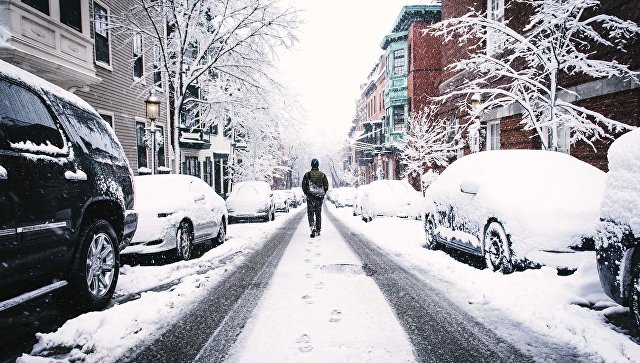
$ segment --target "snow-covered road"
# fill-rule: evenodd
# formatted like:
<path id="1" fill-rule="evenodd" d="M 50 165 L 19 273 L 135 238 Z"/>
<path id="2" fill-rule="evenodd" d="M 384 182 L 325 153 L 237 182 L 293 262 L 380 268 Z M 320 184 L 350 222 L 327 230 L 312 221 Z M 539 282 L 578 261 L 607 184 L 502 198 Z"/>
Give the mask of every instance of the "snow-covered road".
<path id="1" fill-rule="evenodd" d="M 379 288 L 362 267 L 363 263 L 350 249 L 332 223 L 326 220 L 322 235 L 314 239 L 310 238 L 305 219 L 299 226 L 282 259 L 264 295 L 242 333 L 230 358 L 229 362 L 350 362 L 410 362 L 415 360 L 411 343 Z"/>

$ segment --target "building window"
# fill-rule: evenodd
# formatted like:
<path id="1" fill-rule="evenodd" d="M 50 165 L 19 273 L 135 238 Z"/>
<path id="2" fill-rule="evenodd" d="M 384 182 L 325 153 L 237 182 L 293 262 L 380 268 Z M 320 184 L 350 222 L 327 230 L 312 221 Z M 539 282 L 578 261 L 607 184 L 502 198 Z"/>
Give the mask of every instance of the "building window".
<path id="1" fill-rule="evenodd" d="M 156 136 L 157 154 L 157 159 L 156 166 L 158 167 L 162 167 L 166 166 L 165 163 L 165 159 L 164 136 L 164 128 L 161 126 L 156 126 L 156 133 L 155 138 Z"/>
<path id="2" fill-rule="evenodd" d="M 487 0 L 487 18 L 500 23 L 504 23 L 504 0 Z M 500 39 L 501 36 L 500 33 L 494 30 L 487 30 L 487 53 L 492 54 L 498 51 L 502 48 L 502 43 Z"/>
<path id="3" fill-rule="evenodd" d="M 500 126 L 499 121 L 495 121 L 487 123 L 487 150 L 500 150 Z"/>
<path id="4" fill-rule="evenodd" d="M 210 186 L 212 186 L 212 178 L 211 174 L 212 170 L 212 162 L 211 157 L 206 157 L 204 162 L 203 165 L 203 180 Z"/>
<path id="5" fill-rule="evenodd" d="M 137 148 L 138 168 L 147 167 L 147 149 L 145 143 L 145 123 L 141 122 L 136 122 L 136 134 Z"/>
<path id="6" fill-rule="evenodd" d="M 399 49 L 393 51 L 393 75 L 400 75 L 405 74 L 406 70 L 405 58 L 406 54 L 405 53 L 405 49 Z"/>
<path id="7" fill-rule="evenodd" d="M 393 116 L 392 114 L 393 119 L 394 131 L 403 131 L 404 129 L 405 116 L 404 111 L 404 106 L 394 106 L 393 109 Z"/>
<path id="8" fill-rule="evenodd" d="M 102 119 L 113 129 L 113 117 L 112 115 L 104 114 L 99 114 Z"/>
<path id="9" fill-rule="evenodd" d="M 554 143 L 553 134 L 553 127 L 545 127 L 547 136 L 547 144 L 550 150 L 566 153 L 570 153 L 570 133 L 567 126 L 562 125 L 557 125 L 557 143 Z"/>
<path id="10" fill-rule="evenodd" d="M 108 10 L 97 2 L 94 2 L 94 27 L 95 49 L 95 54 L 96 62 L 102 63 L 107 65 L 111 65 L 110 54 L 110 36 L 108 27 L 109 21 L 109 17 Z"/>
<path id="11" fill-rule="evenodd" d="M 47 15 L 49 15 L 49 0 L 22 0 L 22 4 L 23 3 Z"/>
<path id="12" fill-rule="evenodd" d="M 161 49 L 160 44 L 156 42 L 153 48 L 153 82 L 156 87 L 160 88 L 162 87 L 161 60 L 162 62 Z"/>
<path id="13" fill-rule="evenodd" d="M 81 0 L 65 0 L 59 2 L 60 6 L 60 22 L 82 33 Z"/>
<path id="14" fill-rule="evenodd" d="M 198 177 L 200 177 L 200 164 L 197 156 L 186 156 L 184 161 L 183 164 L 183 174 L 190 175 Z"/>
<path id="15" fill-rule="evenodd" d="M 142 36 L 141 32 L 134 35 L 133 42 L 133 48 L 134 70 L 134 78 L 142 78 L 143 74 L 143 55 Z"/>

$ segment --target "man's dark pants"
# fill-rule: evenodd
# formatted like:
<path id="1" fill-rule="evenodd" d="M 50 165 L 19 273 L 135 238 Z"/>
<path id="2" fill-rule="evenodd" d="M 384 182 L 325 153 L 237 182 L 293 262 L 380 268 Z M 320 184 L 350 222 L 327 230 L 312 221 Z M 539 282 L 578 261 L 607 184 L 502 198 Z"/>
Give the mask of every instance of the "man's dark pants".
<path id="1" fill-rule="evenodd" d="M 321 229 L 321 214 L 323 199 L 318 199 L 309 197 L 307 201 L 307 211 L 309 224 L 310 228 L 315 228 L 315 230 L 319 232 Z"/>

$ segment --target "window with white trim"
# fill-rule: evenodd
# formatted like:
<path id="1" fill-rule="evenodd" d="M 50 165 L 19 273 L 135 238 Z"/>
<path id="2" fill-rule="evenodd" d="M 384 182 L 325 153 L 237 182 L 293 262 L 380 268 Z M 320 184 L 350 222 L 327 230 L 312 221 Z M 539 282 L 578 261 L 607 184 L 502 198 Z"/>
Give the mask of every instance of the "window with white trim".
<path id="1" fill-rule="evenodd" d="M 162 59 L 160 43 L 156 42 L 153 47 L 153 81 L 155 86 L 162 89 L 162 82 L 161 63 Z"/>
<path id="2" fill-rule="evenodd" d="M 142 33 L 136 33 L 133 38 L 133 48 L 134 70 L 134 78 L 142 78 L 143 74 L 143 67 L 144 65 L 143 58 Z"/>
<path id="3" fill-rule="evenodd" d="M 487 131 L 486 135 L 487 139 L 486 143 L 487 147 L 487 150 L 500 150 L 500 125 L 499 121 L 492 121 L 487 124 Z"/>
<path id="4" fill-rule="evenodd" d="M 104 6 L 97 2 L 93 2 L 94 16 L 94 29 L 95 51 L 95 58 L 96 62 L 111 66 L 111 54 L 110 50 L 111 46 L 110 41 L 110 34 L 108 26 L 109 22 L 109 10 Z"/>
<path id="5" fill-rule="evenodd" d="M 504 23 L 505 10 L 504 7 L 504 0 L 487 0 L 487 19 L 495 21 L 499 23 Z M 487 39 L 486 43 L 487 49 L 487 54 L 492 54 L 498 52 L 502 47 L 500 39 L 500 33 L 495 30 L 487 29 Z"/>
<path id="6" fill-rule="evenodd" d="M 402 75 L 406 73 L 406 53 L 404 48 L 400 49 L 398 49 L 393 51 L 393 75 Z"/>
<path id="7" fill-rule="evenodd" d="M 547 136 L 547 140 L 548 149 L 565 153 L 570 153 L 570 132 L 568 127 L 564 125 L 557 125 L 557 143 L 555 143 L 553 137 L 553 127 L 545 127 L 544 130 Z M 554 144 L 556 145 L 554 149 Z"/>

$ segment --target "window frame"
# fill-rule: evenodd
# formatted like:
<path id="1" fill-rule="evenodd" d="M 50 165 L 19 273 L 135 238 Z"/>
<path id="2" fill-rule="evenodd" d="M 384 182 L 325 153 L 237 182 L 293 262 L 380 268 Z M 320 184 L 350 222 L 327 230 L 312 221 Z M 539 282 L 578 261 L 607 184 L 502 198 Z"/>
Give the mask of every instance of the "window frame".
<path id="1" fill-rule="evenodd" d="M 45 15 L 50 16 L 51 16 L 51 5 L 50 0 L 45 0 L 46 4 L 46 11 L 26 2 L 24 1 L 26 0 L 21 0 L 20 3 Z"/>
<path id="2" fill-rule="evenodd" d="M 59 22 L 70 29 L 72 29 L 78 32 L 82 35 L 84 31 L 83 27 L 82 6 L 82 0 L 77 0 L 78 4 L 79 16 L 79 28 L 77 28 L 70 24 L 63 22 L 62 14 L 66 14 L 69 12 L 63 10 L 62 8 L 63 4 L 69 4 L 69 0 L 61 0 L 58 2 L 59 14 Z"/>
<path id="3" fill-rule="evenodd" d="M 136 141 L 136 152 L 137 168 L 138 170 L 143 167 L 148 168 L 149 166 L 147 148 L 144 142 L 144 138 L 146 130 L 145 131 L 146 125 L 146 121 L 138 118 L 135 119 Z M 145 165 L 140 165 L 141 157 L 140 153 L 141 149 L 139 148 L 144 148 L 144 155 Z M 139 126 L 142 126 L 142 134 L 141 139 L 138 134 Z"/>
<path id="4" fill-rule="evenodd" d="M 500 122 L 501 121 L 497 120 L 487 122 L 486 143 L 486 151 L 495 150 L 500 150 L 501 145 L 500 132 Z M 494 149 L 493 141 L 496 141 L 496 146 Z M 496 126 L 497 130 L 493 130 L 492 126 Z M 493 131 L 498 131 L 496 136 Z"/>
<path id="5" fill-rule="evenodd" d="M 144 71 L 144 53 L 143 38 L 143 34 L 138 32 L 139 33 L 135 33 L 132 39 L 132 44 L 133 66 L 132 68 L 133 72 L 133 77 L 134 81 L 139 81 L 144 79 L 145 72 Z M 136 63 L 140 58 L 140 71 L 141 73 L 138 77 L 136 74 Z M 139 37 L 139 48 L 140 54 L 136 54 L 136 44 Z"/>
<path id="6" fill-rule="evenodd" d="M 100 117 L 104 119 L 103 115 L 111 117 L 112 121 L 112 124 L 108 126 L 115 132 L 115 116 L 114 112 L 107 111 L 98 109 L 96 110 Z"/>
<path id="7" fill-rule="evenodd" d="M 163 91 L 162 63 L 162 49 L 158 42 L 154 42 L 152 53 L 152 69 L 153 67 L 152 76 L 152 81 L 154 86 L 156 90 Z M 156 74 L 160 75 L 159 76 L 159 82 L 156 82 Z"/>
<path id="8" fill-rule="evenodd" d="M 504 0 L 487 0 L 486 7 L 487 5 L 487 14 L 486 12 L 487 19 L 496 21 L 504 24 L 505 20 L 505 4 Z M 495 31 L 487 29 L 486 46 L 486 54 L 491 55 L 497 53 L 502 49 L 503 45 L 497 42 L 494 35 Z"/>
<path id="9" fill-rule="evenodd" d="M 407 50 L 404 48 L 399 48 L 391 51 L 392 58 L 393 60 L 392 75 L 396 76 L 403 75 L 407 73 L 407 64 L 406 60 L 407 56 Z M 403 55 L 398 58 L 397 53 L 401 53 Z M 401 59 L 401 62 L 397 61 Z"/>
<path id="10" fill-rule="evenodd" d="M 109 23 L 111 16 L 111 12 L 110 8 L 101 1 L 97 0 L 93 0 L 93 15 L 92 20 L 94 24 L 93 28 L 94 42 L 94 60 L 95 64 L 110 71 L 113 71 L 113 66 L 112 39 L 111 32 L 109 27 Z M 107 36 L 108 53 L 109 57 L 108 63 L 105 63 L 97 58 L 97 44 L 96 40 L 98 35 L 96 17 L 96 4 L 106 10 L 107 22 L 106 28 Z M 100 36 L 105 37 L 101 33 Z"/>

